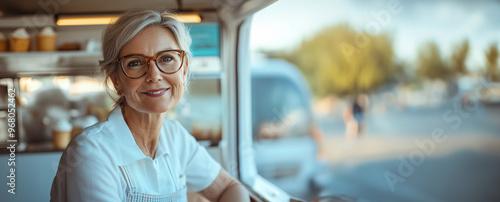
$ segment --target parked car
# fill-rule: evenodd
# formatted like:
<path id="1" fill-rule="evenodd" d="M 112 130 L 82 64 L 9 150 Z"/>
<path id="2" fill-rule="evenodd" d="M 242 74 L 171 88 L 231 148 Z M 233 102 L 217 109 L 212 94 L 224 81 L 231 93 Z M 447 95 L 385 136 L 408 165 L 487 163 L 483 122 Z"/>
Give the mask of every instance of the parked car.
<path id="1" fill-rule="evenodd" d="M 308 85 L 302 73 L 292 64 L 280 59 L 269 59 L 264 62 L 252 67 L 251 83 L 252 91 L 252 121 L 256 166 L 259 174 L 287 192 L 298 197 L 302 197 L 312 191 L 311 180 L 317 165 L 317 157 L 318 148 L 315 138 L 320 135 L 315 126 L 311 105 L 312 96 Z"/>

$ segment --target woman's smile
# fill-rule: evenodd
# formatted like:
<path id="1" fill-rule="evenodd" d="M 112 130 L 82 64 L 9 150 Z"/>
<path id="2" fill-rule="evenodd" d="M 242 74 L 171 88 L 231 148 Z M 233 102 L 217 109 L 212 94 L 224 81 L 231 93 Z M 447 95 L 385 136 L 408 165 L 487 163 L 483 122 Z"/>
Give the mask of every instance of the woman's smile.
<path id="1" fill-rule="evenodd" d="M 153 97 L 159 97 L 163 95 L 169 90 L 171 89 L 169 88 L 162 88 L 160 89 L 154 89 L 142 92 L 141 93 L 148 96 Z"/>

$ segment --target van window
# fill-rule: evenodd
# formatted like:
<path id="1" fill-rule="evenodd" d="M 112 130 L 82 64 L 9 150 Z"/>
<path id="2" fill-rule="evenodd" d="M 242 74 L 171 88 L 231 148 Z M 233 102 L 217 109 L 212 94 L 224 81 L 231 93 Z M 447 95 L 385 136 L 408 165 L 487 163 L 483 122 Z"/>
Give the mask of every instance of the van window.
<path id="1" fill-rule="evenodd" d="M 307 130 L 310 119 L 308 102 L 303 99 L 306 99 L 299 89 L 298 84 L 293 81 L 288 79 L 270 76 L 258 78 L 255 75 L 252 79 L 252 118 L 254 138 L 259 139 L 270 139 L 285 138 L 293 136 L 307 136 Z"/>

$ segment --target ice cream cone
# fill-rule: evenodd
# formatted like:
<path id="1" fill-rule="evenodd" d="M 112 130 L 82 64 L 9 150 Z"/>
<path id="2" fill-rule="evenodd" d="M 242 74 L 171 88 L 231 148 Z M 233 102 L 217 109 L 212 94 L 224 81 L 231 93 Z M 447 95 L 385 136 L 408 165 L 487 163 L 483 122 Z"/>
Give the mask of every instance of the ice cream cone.
<path id="1" fill-rule="evenodd" d="M 30 44 L 30 37 L 26 30 L 27 29 L 22 28 L 18 28 L 20 29 L 16 29 L 13 33 L 10 34 L 9 41 L 9 48 L 11 52 L 26 52 L 29 50 Z"/>
<path id="2" fill-rule="evenodd" d="M 56 46 L 56 34 L 52 28 L 50 27 L 45 27 L 38 33 L 37 38 L 37 50 L 40 51 L 54 51 Z"/>
<path id="3" fill-rule="evenodd" d="M 71 131 L 60 131 L 54 130 L 52 131 L 53 141 L 53 145 L 55 149 L 65 149 L 71 139 Z"/>
<path id="4" fill-rule="evenodd" d="M 30 39 L 28 38 L 19 38 L 11 37 L 9 41 L 9 48 L 11 52 L 27 52 L 29 49 Z"/>
<path id="5" fill-rule="evenodd" d="M 60 120 L 54 126 L 52 130 L 53 143 L 54 149 L 65 149 L 69 142 L 70 142 L 71 138 L 72 125 L 66 120 Z"/>
<path id="6" fill-rule="evenodd" d="M 56 36 L 54 35 L 51 36 L 47 35 L 38 35 L 37 38 L 37 50 L 40 51 L 53 51 L 55 50 L 56 42 Z"/>

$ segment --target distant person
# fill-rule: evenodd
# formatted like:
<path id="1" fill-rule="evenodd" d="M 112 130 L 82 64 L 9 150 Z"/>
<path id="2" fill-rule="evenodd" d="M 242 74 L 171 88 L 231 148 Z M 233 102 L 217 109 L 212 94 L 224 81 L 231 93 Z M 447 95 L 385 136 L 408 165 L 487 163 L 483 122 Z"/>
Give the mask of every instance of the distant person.
<path id="1" fill-rule="evenodd" d="M 354 139 L 358 138 L 362 133 L 364 129 L 365 119 L 365 110 L 367 106 L 368 101 L 366 95 L 359 95 L 352 101 L 352 105 L 349 106 L 345 111 L 343 115 L 344 119 L 344 123 L 346 124 L 346 138 L 351 140 Z"/>
<path id="2" fill-rule="evenodd" d="M 101 66 L 107 81 L 111 81 L 119 98 L 116 102 L 116 108 L 111 111 L 106 120 L 85 129 L 74 137 L 62 155 L 57 172 L 52 185 L 51 202 L 67 201 L 74 202 L 158 201 L 187 202 L 186 192 L 198 192 L 211 201 L 244 202 L 250 201 L 247 191 L 238 181 L 230 176 L 184 128 L 179 122 L 166 119 L 166 112 L 173 109 L 182 97 L 187 84 L 191 39 L 185 25 L 170 17 L 172 13 L 149 10 L 134 10 L 126 13 L 106 29 L 103 35 L 103 60 Z"/>
<path id="3" fill-rule="evenodd" d="M 358 135 L 362 132 L 364 119 L 364 109 L 360 104 L 359 98 L 355 98 L 352 105 L 352 110 L 353 118 L 357 123 L 357 131 L 356 131 Z"/>

